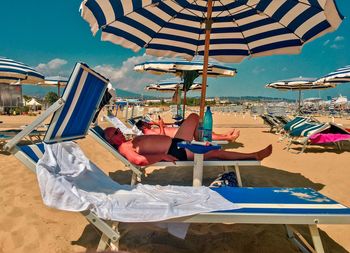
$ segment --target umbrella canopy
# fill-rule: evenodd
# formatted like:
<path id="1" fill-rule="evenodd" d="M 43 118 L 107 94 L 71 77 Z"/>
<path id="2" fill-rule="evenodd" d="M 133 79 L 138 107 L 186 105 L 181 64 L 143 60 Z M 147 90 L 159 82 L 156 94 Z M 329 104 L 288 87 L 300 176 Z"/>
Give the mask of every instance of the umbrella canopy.
<path id="1" fill-rule="evenodd" d="M 318 79 L 314 78 L 311 78 L 299 77 L 298 78 L 294 78 L 285 80 L 281 80 L 276 82 L 270 83 L 265 86 L 267 88 L 272 88 L 280 90 L 298 90 L 299 92 L 298 106 L 298 110 L 300 113 L 301 105 L 301 91 L 304 90 L 323 89 L 334 88 L 336 84 L 326 83 L 318 84 L 314 82 Z"/>
<path id="2" fill-rule="evenodd" d="M 57 93 L 60 98 L 60 88 L 66 86 L 68 82 L 68 78 L 67 77 L 57 76 L 52 76 L 50 77 L 46 77 L 44 81 L 38 83 L 39 85 L 44 86 L 53 87 L 51 86 L 57 87 Z"/>
<path id="3" fill-rule="evenodd" d="M 184 90 L 184 86 L 182 81 L 177 81 L 179 82 L 173 81 L 166 81 L 162 82 L 152 83 L 146 86 L 145 89 L 148 91 L 170 92 L 175 92 L 177 88 L 178 88 L 183 91 Z M 201 83 L 193 83 L 189 90 L 192 91 L 200 91 L 201 89 Z"/>
<path id="4" fill-rule="evenodd" d="M 68 82 L 68 78 L 67 77 L 57 76 L 53 76 L 49 77 L 45 77 L 45 80 L 42 82 L 37 83 L 43 86 L 57 86 L 64 87 L 66 86 Z"/>
<path id="5" fill-rule="evenodd" d="M 343 83 L 350 82 L 350 65 L 337 69 L 336 71 L 332 72 L 317 80 L 316 83 L 322 83 L 326 82 L 335 83 Z"/>
<path id="6" fill-rule="evenodd" d="M 174 74 L 178 76 L 183 76 L 183 71 L 194 71 L 201 75 L 203 74 L 203 62 L 195 61 L 150 61 L 135 65 L 134 70 L 138 72 L 149 72 L 153 74 L 163 74 L 170 73 Z M 231 77 L 235 76 L 237 72 L 235 68 L 231 68 L 226 66 L 210 63 L 208 65 L 207 75 L 211 77 Z"/>
<path id="7" fill-rule="evenodd" d="M 330 83 L 322 83 L 318 84 L 314 82 L 318 79 L 315 78 L 311 78 L 299 77 L 298 78 L 294 78 L 290 79 L 282 80 L 270 83 L 265 86 L 267 88 L 272 88 L 280 90 L 304 90 L 321 89 L 334 88 L 335 86 L 334 84 Z"/>
<path id="8" fill-rule="evenodd" d="M 334 0 L 313 1 L 277 0 L 239 0 L 186 0 L 172 1 L 162 0 L 134 1 L 112 0 L 84 0 L 81 5 L 81 15 L 90 25 L 93 34 L 102 29 L 102 40 L 110 41 L 136 51 L 146 47 L 146 53 L 157 56 L 180 56 L 190 60 L 196 55 L 204 55 L 203 86 L 201 95 L 200 118 L 204 115 L 208 60 L 209 56 L 223 62 L 239 62 L 249 56 L 261 56 L 277 54 L 292 54 L 299 53 L 303 44 L 328 32 L 337 29 L 343 18 L 338 11 Z"/>
<path id="9" fill-rule="evenodd" d="M 44 81 L 44 76 L 40 73 L 34 69 L 20 62 L 18 62 L 8 58 L 0 57 L 0 83 L 11 84 L 19 84 L 24 83 L 29 84 L 33 84 Z"/>

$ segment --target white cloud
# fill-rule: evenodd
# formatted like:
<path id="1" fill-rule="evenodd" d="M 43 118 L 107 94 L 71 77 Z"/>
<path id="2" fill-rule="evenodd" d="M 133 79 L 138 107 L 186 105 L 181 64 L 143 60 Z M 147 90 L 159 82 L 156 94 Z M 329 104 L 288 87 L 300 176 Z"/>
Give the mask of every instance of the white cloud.
<path id="1" fill-rule="evenodd" d="M 62 67 L 68 63 L 68 61 L 59 58 L 55 58 L 47 63 L 40 63 L 39 65 L 34 68 L 46 76 L 55 75 L 62 75 Z"/>
<path id="2" fill-rule="evenodd" d="M 163 59 L 161 58 L 157 58 L 152 56 L 145 55 L 141 56 L 133 57 L 127 59 L 123 62 L 121 67 L 116 67 L 111 65 L 107 65 L 107 64 L 95 66 L 94 69 L 109 79 L 114 87 L 126 90 L 137 92 L 142 92 L 145 86 L 151 82 L 164 79 L 165 76 L 152 75 L 147 73 L 138 73 L 133 70 L 134 65 L 141 63 L 145 61 L 149 61 Z"/>
<path id="3" fill-rule="evenodd" d="M 335 42 L 339 41 L 343 41 L 345 38 L 342 36 L 337 36 L 334 40 Z"/>
<path id="4" fill-rule="evenodd" d="M 343 45 L 339 45 L 334 43 L 334 44 L 331 45 L 330 48 L 335 49 L 339 49 L 345 47 Z"/>
<path id="5" fill-rule="evenodd" d="M 345 39 L 345 37 L 341 36 L 336 36 L 333 40 L 329 40 L 329 39 L 324 42 L 323 45 L 324 46 L 326 46 L 333 49 L 339 49 L 345 47 L 342 45 L 342 41 L 346 40 Z"/>
<path id="6" fill-rule="evenodd" d="M 259 67 L 255 67 L 252 71 L 253 74 L 261 74 L 259 73 L 265 72 L 265 68 Z"/>
<path id="7" fill-rule="evenodd" d="M 323 46 L 327 46 L 330 42 L 330 40 L 326 40 L 323 44 Z"/>

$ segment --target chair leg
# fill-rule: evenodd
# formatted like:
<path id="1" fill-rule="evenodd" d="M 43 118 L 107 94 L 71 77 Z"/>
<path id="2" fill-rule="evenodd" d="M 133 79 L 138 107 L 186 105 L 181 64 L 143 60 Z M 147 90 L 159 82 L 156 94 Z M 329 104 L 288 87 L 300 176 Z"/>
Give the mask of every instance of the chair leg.
<path id="1" fill-rule="evenodd" d="M 238 186 L 240 187 L 244 186 L 242 184 L 242 181 L 239 168 L 238 164 L 236 164 L 235 167 L 235 171 L 237 179 Z"/>
<path id="2" fill-rule="evenodd" d="M 309 228 L 312 238 L 315 250 L 315 252 L 320 253 L 324 253 L 324 250 L 317 225 L 309 225 Z"/>
<path id="3" fill-rule="evenodd" d="M 131 181 L 131 183 L 129 184 L 134 185 L 136 184 L 138 180 L 137 179 L 137 175 L 134 171 L 132 174 Z"/>
<path id="4" fill-rule="evenodd" d="M 300 234 L 300 233 L 295 230 L 295 229 L 288 225 L 284 225 L 286 230 L 288 239 L 290 239 L 293 244 L 302 252 L 305 253 L 309 253 L 313 251 L 313 249 L 312 248 Z M 298 238 L 305 243 L 306 246 L 310 246 L 307 248 L 300 242 L 299 242 Z"/>

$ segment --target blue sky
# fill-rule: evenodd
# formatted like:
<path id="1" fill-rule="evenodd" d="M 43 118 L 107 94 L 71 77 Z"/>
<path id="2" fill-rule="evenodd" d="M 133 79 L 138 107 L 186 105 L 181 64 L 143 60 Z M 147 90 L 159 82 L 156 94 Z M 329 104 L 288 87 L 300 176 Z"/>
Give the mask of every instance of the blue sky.
<path id="1" fill-rule="evenodd" d="M 33 1 L 17 0 L 15 1 L 2 1 L 1 5 L 0 26 L 0 55 L 20 61 L 36 68 L 46 75 L 59 75 L 68 76 L 76 61 L 82 61 L 106 75 L 112 82 L 115 87 L 144 94 L 143 88 L 146 84 L 155 80 L 166 79 L 167 75 L 162 77 L 145 74 L 136 73 L 132 71 L 134 64 L 154 58 L 143 55 L 142 51 L 137 53 L 114 44 L 100 41 L 99 33 L 93 38 L 88 24 L 80 17 L 79 6 L 81 1 L 73 0 L 63 0 L 57 1 L 39 0 Z M 300 55 L 288 55 L 270 56 L 246 60 L 239 64 L 227 64 L 238 69 L 238 76 L 231 78 L 209 79 L 208 96 L 244 96 L 249 95 L 294 98 L 298 95 L 293 92 L 284 92 L 263 88 L 266 83 L 282 79 L 302 76 L 307 77 L 319 77 L 345 65 L 350 65 L 350 19 L 346 18 L 339 29 L 305 45 Z M 350 97 L 350 84 L 343 84 L 334 89 L 321 91 L 320 94 L 323 98 L 327 96 L 336 96 L 340 94 Z M 350 17 L 350 0 L 336 0 L 342 14 L 346 17 Z M 313 97 L 319 95 L 318 91 L 304 91 L 304 97 Z"/>

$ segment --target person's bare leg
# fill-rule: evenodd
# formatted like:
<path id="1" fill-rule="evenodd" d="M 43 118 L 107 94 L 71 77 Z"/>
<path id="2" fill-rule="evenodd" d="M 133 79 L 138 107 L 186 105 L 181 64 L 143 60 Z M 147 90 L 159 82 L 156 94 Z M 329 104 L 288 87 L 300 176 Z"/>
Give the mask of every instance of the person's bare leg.
<path id="1" fill-rule="evenodd" d="M 179 128 L 174 137 L 175 138 L 177 138 L 182 139 L 187 141 L 191 141 L 193 140 L 196 133 L 197 128 L 199 120 L 199 116 L 197 114 L 193 113 L 192 113 L 185 119 Z"/>
<path id="2" fill-rule="evenodd" d="M 214 159 L 223 160 L 245 160 L 252 159 L 260 161 L 272 154 L 272 145 L 270 145 L 265 148 L 259 151 L 251 153 L 242 153 L 230 151 L 221 150 L 217 150 L 211 151 L 205 154 L 204 155 L 204 160 L 216 160 Z M 192 153 L 188 151 L 187 154 L 188 160 L 193 160 L 194 157 L 193 153 Z"/>

